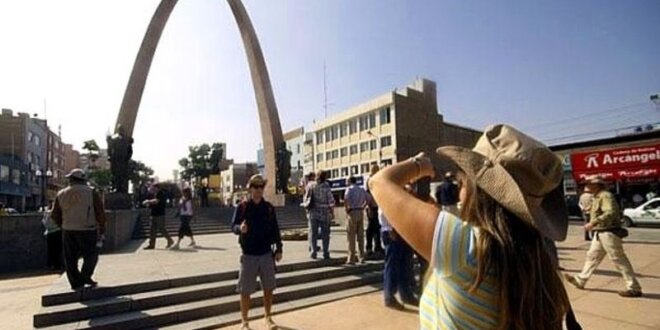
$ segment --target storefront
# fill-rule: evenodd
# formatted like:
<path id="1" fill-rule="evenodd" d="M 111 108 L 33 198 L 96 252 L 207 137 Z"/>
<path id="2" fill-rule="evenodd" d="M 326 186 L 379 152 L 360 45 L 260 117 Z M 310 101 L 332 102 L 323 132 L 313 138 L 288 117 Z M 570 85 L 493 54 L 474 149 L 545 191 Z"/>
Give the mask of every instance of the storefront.
<path id="1" fill-rule="evenodd" d="M 639 205 L 655 194 L 657 197 L 660 180 L 660 132 L 649 132 L 643 134 L 624 136 L 612 138 L 551 147 L 563 160 L 565 173 L 564 186 L 568 202 L 574 201 L 581 192 L 586 178 L 595 175 L 600 175 L 609 183 L 609 187 L 617 197 L 623 207 L 631 207 Z"/>

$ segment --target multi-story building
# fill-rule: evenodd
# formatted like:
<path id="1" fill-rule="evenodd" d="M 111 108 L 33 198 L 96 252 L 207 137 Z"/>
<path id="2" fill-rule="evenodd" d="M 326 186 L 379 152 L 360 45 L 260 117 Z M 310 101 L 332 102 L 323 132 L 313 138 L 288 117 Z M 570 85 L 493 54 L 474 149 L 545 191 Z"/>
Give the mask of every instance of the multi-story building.
<path id="1" fill-rule="evenodd" d="M 283 136 L 287 148 L 291 153 L 290 158 L 291 174 L 290 172 L 289 185 L 290 189 L 299 187 L 303 176 L 304 160 L 304 152 L 305 132 L 303 127 L 300 127 L 285 133 Z"/>
<path id="2" fill-rule="evenodd" d="M 90 159 L 88 152 L 84 151 L 80 154 L 79 164 L 83 170 L 88 171 L 91 167 L 96 170 L 110 170 L 110 163 L 108 155 L 107 149 L 100 149 L 97 154 L 97 156 L 95 160 Z"/>
<path id="3" fill-rule="evenodd" d="M 314 133 L 306 132 L 303 147 L 303 172 L 305 175 L 310 173 L 314 171 Z"/>
<path id="4" fill-rule="evenodd" d="M 236 164 L 231 164 L 227 170 L 221 171 L 221 196 L 225 205 L 235 205 L 236 203 L 235 196 L 237 192 L 241 192 L 246 190 L 246 185 L 249 178 L 253 175 L 258 173 L 257 164 L 255 163 L 234 163 Z"/>
<path id="5" fill-rule="evenodd" d="M 371 165 L 378 164 L 385 166 L 410 158 L 421 151 L 434 152 L 437 147 L 450 144 L 468 147 L 472 147 L 482 132 L 476 130 L 444 122 L 442 115 L 438 113 L 435 82 L 425 79 L 418 79 L 411 85 L 389 92 L 315 124 L 312 131 L 313 135 L 313 170 L 328 170 L 333 190 L 339 197 L 345 188 L 345 181 L 350 176 L 356 176 L 360 184 L 368 175 Z M 440 170 L 451 169 L 451 165 L 437 163 L 436 168 Z"/>
<path id="6" fill-rule="evenodd" d="M 27 188 L 27 195 L 21 196 L 21 210 L 33 210 L 39 208 L 46 200 L 43 193 L 48 178 L 45 174 L 50 172 L 46 151 L 49 131 L 45 120 L 33 117 L 26 113 L 18 113 L 15 117 L 11 109 L 3 109 L 0 118 L 0 154 L 7 156 L 13 161 L 19 161 L 26 166 L 13 166 L 14 169 L 24 169 L 20 176 L 19 187 L 25 181 Z"/>
<path id="7" fill-rule="evenodd" d="M 59 132 L 57 134 L 48 129 L 47 154 L 47 160 L 49 165 L 48 167 L 51 171 L 52 176 L 48 181 L 48 187 L 47 191 L 48 197 L 51 200 L 55 198 L 57 191 L 66 186 L 66 181 L 65 174 L 66 176 L 65 162 L 66 160 L 65 147 L 61 139 Z"/>
<path id="8" fill-rule="evenodd" d="M 73 169 L 77 168 L 81 168 L 80 160 L 81 156 L 79 152 L 73 148 L 73 144 L 64 144 L 64 173 L 69 173 Z"/>

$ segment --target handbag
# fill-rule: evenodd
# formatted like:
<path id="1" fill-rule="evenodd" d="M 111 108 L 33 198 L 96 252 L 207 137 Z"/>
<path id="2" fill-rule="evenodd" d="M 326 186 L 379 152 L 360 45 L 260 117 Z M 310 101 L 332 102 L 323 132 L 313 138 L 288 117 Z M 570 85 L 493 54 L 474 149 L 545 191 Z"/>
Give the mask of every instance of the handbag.
<path id="1" fill-rule="evenodd" d="M 617 236 L 622 239 L 629 236 L 629 231 L 625 228 L 621 227 L 617 227 L 610 230 L 609 231 Z"/>

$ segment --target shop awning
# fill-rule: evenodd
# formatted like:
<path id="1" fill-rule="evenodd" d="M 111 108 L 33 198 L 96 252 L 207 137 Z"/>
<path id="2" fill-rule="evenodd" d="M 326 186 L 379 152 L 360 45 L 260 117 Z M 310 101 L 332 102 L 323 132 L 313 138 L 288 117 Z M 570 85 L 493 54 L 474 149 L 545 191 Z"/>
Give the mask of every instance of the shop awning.
<path id="1" fill-rule="evenodd" d="M 588 177 L 592 175 L 601 175 L 606 181 L 632 181 L 657 180 L 660 176 L 660 144 L 652 145 L 602 150 L 571 154 L 571 163 L 573 175 L 576 182 L 581 183 Z"/>

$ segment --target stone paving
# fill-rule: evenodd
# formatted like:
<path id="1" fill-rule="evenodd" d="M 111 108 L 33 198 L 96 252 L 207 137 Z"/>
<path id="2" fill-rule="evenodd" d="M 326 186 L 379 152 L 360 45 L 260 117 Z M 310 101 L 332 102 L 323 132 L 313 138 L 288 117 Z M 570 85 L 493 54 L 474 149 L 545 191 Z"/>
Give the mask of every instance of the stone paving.
<path id="1" fill-rule="evenodd" d="M 586 290 L 578 290 L 568 285 L 568 291 L 578 318 L 585 328 L 616 329 L 660 329 L 660 323 L 660 269 L 660 228 L 632 228 L 624 246 L 640 279 L 645 296 L 638 299 L 625 299 L 618 296 L 615 291 L 623 289 L 623 281 L 608 259 L 603 262 L 588 284 Z M 103 285 L 111 285 L 148 280 L 169 278 L 234 269 L 237 265 L 238 247 L 235 236 L 228 234 L 198 236 L 199 249 L 187 248 L 185 239 L 181 251 L 168 251 L 164 249 L 165 241 L 161 238 L 157 243 L 157 250 L 141 251 L 144 241 L 134 241 L 119 253 L 101 256 L 95 278 Z M 418 325 L 414 311 L 399 313 L 383 308 L 380 294 L 372 294 L 279 315 L 276 319 L 287 329 L 337 329 L 336 325 L 340 323 L 343 329 L 415 329 Z M 49 290 L 67 290 L 65 279 L 56 275 L 28 276 L 24 276 L 0 278 L 0 329 L 26 329 L 32 327 L 32 315 L 38 311 L 41 295 Z M 578 271 L 582 266 L 589 243 L 583 241 L 579 226 L 571 225 L 567 241 L 559 244 L 559 252 L 562 265 L 570 274 Z M 285 263 L 307 260 L 306 241 L 290 241 L 285 243 Z M 335 227 L 331 244 L 332 254 L 336 257 L 345 255 L 345 234 Z M 334 309 L 338 315 L 349 309 L 355 317 L 334 318 L 331 322 L 323 322 Z M 257 321 L 254 328 L 259 330 L 262 322 Z M 54 281 L 56 286 L 50 288 Z"/>

